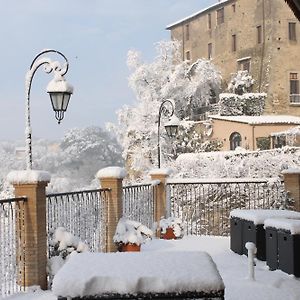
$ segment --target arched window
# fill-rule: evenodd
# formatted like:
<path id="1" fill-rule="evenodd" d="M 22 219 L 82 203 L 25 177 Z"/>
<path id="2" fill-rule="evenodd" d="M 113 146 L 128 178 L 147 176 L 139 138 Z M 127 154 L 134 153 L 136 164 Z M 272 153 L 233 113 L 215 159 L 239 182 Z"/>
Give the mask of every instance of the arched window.
<path id="1" fill-rule="evenodd" d="M 235 132 L 230 135 L 230 150 L 234 150 L 238 147 L 241 146 L 241 141 L 242 139 L 240 133 L 236 132 Z"/>

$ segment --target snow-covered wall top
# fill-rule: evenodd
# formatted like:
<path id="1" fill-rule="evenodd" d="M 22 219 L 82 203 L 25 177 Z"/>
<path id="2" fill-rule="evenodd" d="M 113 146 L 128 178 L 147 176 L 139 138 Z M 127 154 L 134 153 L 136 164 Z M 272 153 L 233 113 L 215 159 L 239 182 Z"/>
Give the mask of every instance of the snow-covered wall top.
<path id="1" fill-rule="evenodd" d="M 198 15 L 202 14 L 211 9 L 216 8 L 220 5 L 225 3 L 229 1 L 230 0 L 220 0 L 219 2 L 210 6 L 195 13 L 191 15 L 177 21 L 173 23 L 166 26 L 166 29 L 170 29 L 175 26 L 188 20 L 198 16 Z"/>
<path id="2" fill-rule="evenodd" d="M 251 124 L 300 124 L 300 118 L 298 117 L 285 115 L 281 115 L 255 116 L 243 116 L 245 115 L 239 116 L 227 116 L 211 115 L 210 118 L 215 119 L 236 122 Z"/>
<path id="3" fill-rule="evenodd" d="M 300 220 L 286 219 L 279 219 L 275 218 L 273 219 L 266 219 L 264 223 L 264 226 L 265 228 L 270 227 L 278 229 L 281 229 L 289 231 L 292 235 L 299 235 L 300 233 Z"/>
<path id="4" fill-rule="evenodd" d="M 252 209 L 246 210 L 237 209 L 230 212 L 230 217 L 234 217 L 249 221 L 252 221 L 255 225 L 264 224 L 265 219 L 276 218 L 285 218 L 296 219 L 300 220 L 300 213 L 298 212 L 286 210 L 266 209 L 268 210 L 260 209 Z"/>
<path id="5" fill-rule="evenodd" d="M 120 167 L 109 167 L 101 169 L 97 172 L 96 177 L 100 179 L 103 178 L 115 178 L 122 179 L 127 176 L 125 169 Z"/>
<path id="6" fill-rule="evenodd" d="M 282 171 L 282 174 L 300 174 L 300 168 L 289 168 L 287 169 Z"/>
<path id="7" fill-rule="evenodd" d="M 11 171 L 7 176 L 7 180 L 12 184 L 27 184 L 39 182 L 50 182 L 51 177 L 50 173 L 44 171 L 32 170 L 24 170 L 20 171 Z"/>
<path id="8" fill-rule="evenodd" d="M 132 294 L 143 293 L 167 293 L 172 292 L 177 293 L 190 292 L 206 292 L 219 291 L 224 289 L 224 285 L 215 264 L 209 255 L 204 252 L 182 252 L 178 251 L 168 252 L 145 252 L 135 253 L 131 252 L 117 253 L 85 253 L 73 255 L 54 277 L 52 289 L 55 295 L 65 297 L 80 297 L 92 295 L 100 295 L 106 293 Z"/>
<path id="9" fill-rule="evenodd" d="M 172 173 L 172 169 L 168 168 L 164 168 L 160 169 L 154 169 L 150 170 L 149 175 L 171 175 Z"/>

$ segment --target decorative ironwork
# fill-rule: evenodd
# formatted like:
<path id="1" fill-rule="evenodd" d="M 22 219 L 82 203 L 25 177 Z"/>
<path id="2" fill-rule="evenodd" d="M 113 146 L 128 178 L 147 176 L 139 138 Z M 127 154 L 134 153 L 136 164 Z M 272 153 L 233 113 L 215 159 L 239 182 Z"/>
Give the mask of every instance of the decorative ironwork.
<path id="1" fill-rule="evenodd" d="M 26 200 L 25 196 L 20 198 L 15 198 L 0 200 L 0 298 L 14 294 L 22 290 L 22 286 L 18 283 L 24 282 L 25 278 L 20 277 L 25 275 L 25 257 L 24 234 L 24 203 Z"/>
<path id="2" fill-rule="evenodd" d="M 187 234 L 204 235 L 218 235 L 225 236 L 229 235 L 229 214 L 231 210 L 239 208 L 251 209 L 258 208 L 264 209 L 275 208 L 284 208 L 288 202 L 288 196 L 284 189 L 282 184 L 274 181 L 248 179 L 244 181 L 238 179 L 234 181 L 227 181 L 211 182 L 198 180 L 197 182 L 175 182 L 169 181 L 167 185 L 170 212 L 172 216 L 182 218 L 185 223 Z"/>
<path id="3" fill-rule="evenodd" d="M 154 198 L 156 195 L 156 186 L 151 184 L 142 184 L 138 185 L 127 186 L 123 187 L 123 216 L 133 220 L 138 221 L 150 228 L 152 227 L 154 220 Z"/>
<path id="4" fill-rule="evenodd" d="M 106 236 L 107 232 L 106 228 L 107 224 L 107 206 L 109 189 L 99 189 L 95 190 L 89 190 L 76 192 L 49 194 L 47 196 L 47 215 L 48 237 L 49 239 L 49 234 L 59 227 L 63 227 L 68 231 L 78 237 L 89 246 L 89 250 L 95 252 L 103 251 L 106 244 Z"/>

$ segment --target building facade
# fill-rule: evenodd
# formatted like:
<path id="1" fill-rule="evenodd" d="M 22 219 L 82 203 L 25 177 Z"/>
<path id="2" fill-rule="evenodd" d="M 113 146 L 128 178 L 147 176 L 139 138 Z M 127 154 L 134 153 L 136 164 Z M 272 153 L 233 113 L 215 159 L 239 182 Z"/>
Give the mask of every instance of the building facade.
<path id="1" fill-rule="evenodd" d="M 239 70 L 248 70 L 255 81 L 252 92 L 266 92 L 267 96 L 264 114 L 300 115 L 300 23 L 286 3 L 281 0 L 223 0 L 208 8 L 198 12 L 193 15 L 169 25 L 167 29 L 171 31 L 171 38 L 181 42 L 182 59 L 193 62 L 200 58 L 210 59 L 220 69 L 223 79 L 223 89 L 225 90 L 233 75 Z"/>

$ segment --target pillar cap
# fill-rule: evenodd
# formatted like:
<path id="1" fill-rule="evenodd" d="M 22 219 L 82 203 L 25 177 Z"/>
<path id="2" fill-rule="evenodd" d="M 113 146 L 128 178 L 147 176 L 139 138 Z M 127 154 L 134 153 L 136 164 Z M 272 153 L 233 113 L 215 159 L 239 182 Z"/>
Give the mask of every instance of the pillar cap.
<path id="1" fill-rule="evenodd" d="M 41 182 L 50 182 L 51 177 L 50 173 L 46 172 L 47 171 L 33 170 L 20 170 L 18 171 L 11 171 L 7 176 L 7 180 L 12 184 L 29 184 Z"/>
<path id="2" fill-rule="evenodd" d="M 300 174 L 300 168 L 289 168 L 284 170 L 280 173 L 285 174 L 293 174 L 297 175 L 295 174 Z"/>
<path id="3" fill-rule="evenodd" d="M 168 176 L 172 174 L 172 169 L 168 168 L 163 168 L 161 169 L 152 169 L 149 173 L 149 175 L 161 175 Z"/>
<path id="4" fill-rule="evenodd" d="M 102 169 L 97 172 L 96 176 L 98 179 L 109 178 L 123 179 L 127 174 L 124 168 L 118 167 L 108 167 Z"/>

